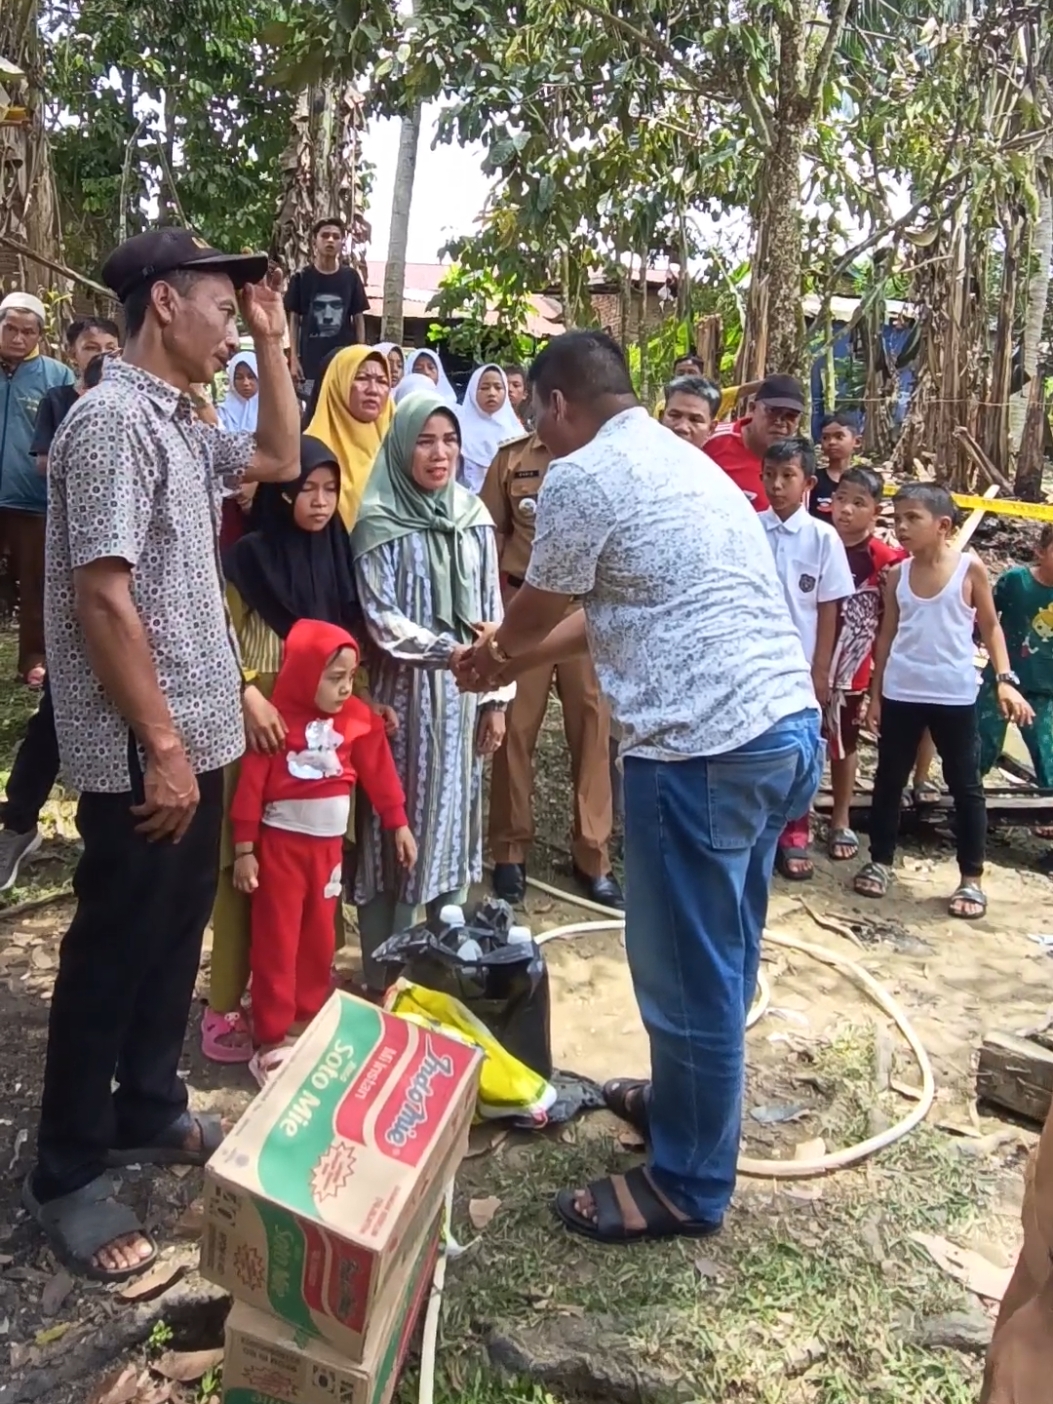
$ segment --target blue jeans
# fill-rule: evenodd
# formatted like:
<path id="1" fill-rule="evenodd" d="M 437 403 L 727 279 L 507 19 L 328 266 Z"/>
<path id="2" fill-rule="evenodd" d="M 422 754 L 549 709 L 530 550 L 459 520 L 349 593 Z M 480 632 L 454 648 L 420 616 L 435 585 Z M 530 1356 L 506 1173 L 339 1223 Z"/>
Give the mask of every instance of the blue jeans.
<path id="1" fill-rule="evenodd" d="M 736 751 L 714 757 L 662 762 L 630 756 L 625 759 L 626 948 L 638 1004 L 650 1040 L 652 1077 L 649 1107 L 653 1178 L 665 1194 L 695 1220 L 719 1222 L 734 1190 L 742 1118 L 745 1019 L 754 994 L 777 840 L 788 819 L 806 812 L 819 784 L 824 755 L 818 710 L 792 714 Z"/>

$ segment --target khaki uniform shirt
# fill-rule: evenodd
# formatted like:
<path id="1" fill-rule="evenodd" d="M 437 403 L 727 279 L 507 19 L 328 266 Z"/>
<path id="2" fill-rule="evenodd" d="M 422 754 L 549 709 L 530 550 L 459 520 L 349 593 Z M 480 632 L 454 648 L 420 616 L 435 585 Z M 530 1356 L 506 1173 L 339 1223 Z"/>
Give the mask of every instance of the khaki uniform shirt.
<path id="1" fill-rule="evenodd" d="M 533 432 L 503 444 L 492 462 L 479 495 L 492 516 L 496 530 L 502 541 L 500 568 L 505 574 L 521 579 L 525 576 L 532 550 L 539 493 L 551 460 L 551 455 Z"/>

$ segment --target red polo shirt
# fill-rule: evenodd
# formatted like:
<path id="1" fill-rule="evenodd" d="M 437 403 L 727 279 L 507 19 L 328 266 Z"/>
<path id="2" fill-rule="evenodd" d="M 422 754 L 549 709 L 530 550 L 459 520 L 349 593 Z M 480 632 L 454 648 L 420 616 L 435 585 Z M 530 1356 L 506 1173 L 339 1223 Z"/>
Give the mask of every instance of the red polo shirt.
<path id="1" fill-rule="evenodd" d="M 744 443 L 742 434 L 743 426 L 749 422 L 748 417 L 725 425 L 719 425 L 705 445 L 704 451 L 716 462 L 744 493 L 759 513 L 769 506 L 762 480 L 762 459 L 750 452 Z"/>

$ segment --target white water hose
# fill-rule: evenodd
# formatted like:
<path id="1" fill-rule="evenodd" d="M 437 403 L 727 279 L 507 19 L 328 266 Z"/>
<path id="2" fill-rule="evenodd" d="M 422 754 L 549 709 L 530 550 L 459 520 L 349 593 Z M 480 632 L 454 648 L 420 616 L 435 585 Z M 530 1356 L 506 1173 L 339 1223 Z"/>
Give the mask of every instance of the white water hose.
<path id="1" fill-rule="evenodd" d="M 740 1155 L 738 1173 L 757 1178 L 794 1179 L 812 1178 L 856 1164 L 906 1136 L 925 1119 L 936 1095 L 932 1067 L 925 1049 L 902 1007 L 862 966 L 823 947 L 765 929 L 764 938 L 769 943 L 805 954 L 839 971 L 865 992 L 895 1023 L 918 1063 L 922 1080 L 918 1100 L 906 1116 L 882 1132 L 857 1144 L 810 1159 L 792 1160 L 762 1160 Z M 556 886 L 528 877 L 527 884 L 572 905 L 605 914 L 605 920 L 570 924 L 540 933 L 536 938 L 538 944 L 579 935 L 624 930 L 624 918 L 611 914 L 611 909 L 568 892 Z M 758 978 L 758 994 L 746 1022 L 749 1028 L 765 1014 L 771 996 L 762 972 Z"/>
<path id="2" fill-rule="evenodd" d="M 923 1078 L 918 1100 L 909 1114 L 883 1132 L 855 1145 L 808 1160 L 763 1160 L 739 1156 L 738 1173 L 757 1178 L 792 1179 L 812 1178 L 854 1165 L 908 1135 L 926 1116 L 935 1098 L 935 1080 L 927 1053 L 900 1005 L 861 965 L 818 946 L 767 930 L 763 934 L 769 943 L 804 953 L 848 976 L 895 1022 L 917 1060 Z M 436 1262 L 425 1320 L 421 1356 L 418 1404 L 433 1404 L 438 1324 L 445 1281 L 453 1190 L 452 1181 L 447 1191 L 444 1219 L 445 1237 Z M 603 920 L 570 924 L 538 934 L 537 944 L 581 935 L 624 930 L 624 918 L 610 915 L 612 909 L 528 876 L 527 884 L 564 902 L 603 914 Z M 771 996 L 762 971 L 758 976 L 758 995 L 746 1020 L 749 1028 L 765 1013 Z"/>

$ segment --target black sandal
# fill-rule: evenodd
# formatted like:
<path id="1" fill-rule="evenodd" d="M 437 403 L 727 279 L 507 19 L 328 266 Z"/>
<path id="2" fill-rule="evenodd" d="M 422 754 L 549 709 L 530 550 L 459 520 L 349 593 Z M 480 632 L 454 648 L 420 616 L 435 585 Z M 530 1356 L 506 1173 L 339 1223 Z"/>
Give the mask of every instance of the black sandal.
<path id="1" fill-rule="evenodd" d="M 611 1080 L 605 1083 L 602 1090 L 604 1103 L 608 1110 L 635 1129 L 646 1140 L 649 1136 L 649 1119 L 647 1103 L 647 1093 L 650 1087 L 650 1081 L 641 1079 L 622 1078 Z"/>
<path id="2" fill-rule="evenodd" d="M 814 880 L 814 865 L 809 850 L 798 848 L 785 848 L 779 847 L 776 853 L 776 869 L 781 876 L 790 882 L 804 882 Z M 795 871 L 789 867 L 791 862 L 807 864 L 805 870 Z"/>
<path id="3" fill-rule="evenodd" d="M 114 1184 L 108 1175 L 101 1175 L 87 1185 L 57 1199 L 41 1202 L 34 1193 L 31 1173 L 24 1181 L 22 1191 L 23 1206 L 45 1235 L 57 1258 L 73 1272 L 96 1281 L 114 1283 L 123 1282 L 144 1272 L 157 1260 L 157 1246 L 132 1209 L 116 1201 Z M 95 1255 L 118 1240 L 134 1235 L 141 1236 L 149 1245 L 151 1250 L 147 1257 L 132 1267 L 114 1270 L 102 1268 L 93 1261 Z"/>
<path id="4" fill-rule="evenodd" d="M 110 1169 L 140 1164 L 204 1166 L 226 1137 L 220 1116 L 186 1111 L 173 1121 L 147 1146 L 132 1148 L 114 1148 L 107 1152 L 106 1164 Z M 199 1146 L 189 1149 L 185 1143 L 195 1127 L 199 1129 L 200 1137 Z"/>
<path id="5" fill-rule="evenodd" d="M 655 1185 L 647 1168 L 640 1164 L 623 1175 L 617 1174 L 594 1181 L 586 1187 L 593 1200 L 595 1219 L 582 1214 L 576 1204 L 579 1189 L 568 1189 L 558 1192 L 554 1202 L 555 1212 L 569 1230 L 597 1242 L 619 1244 L 676 1237 L 703 1238 L 717 1234 L 722 1223 L 693 1220 L 671 1203 Z"/>

